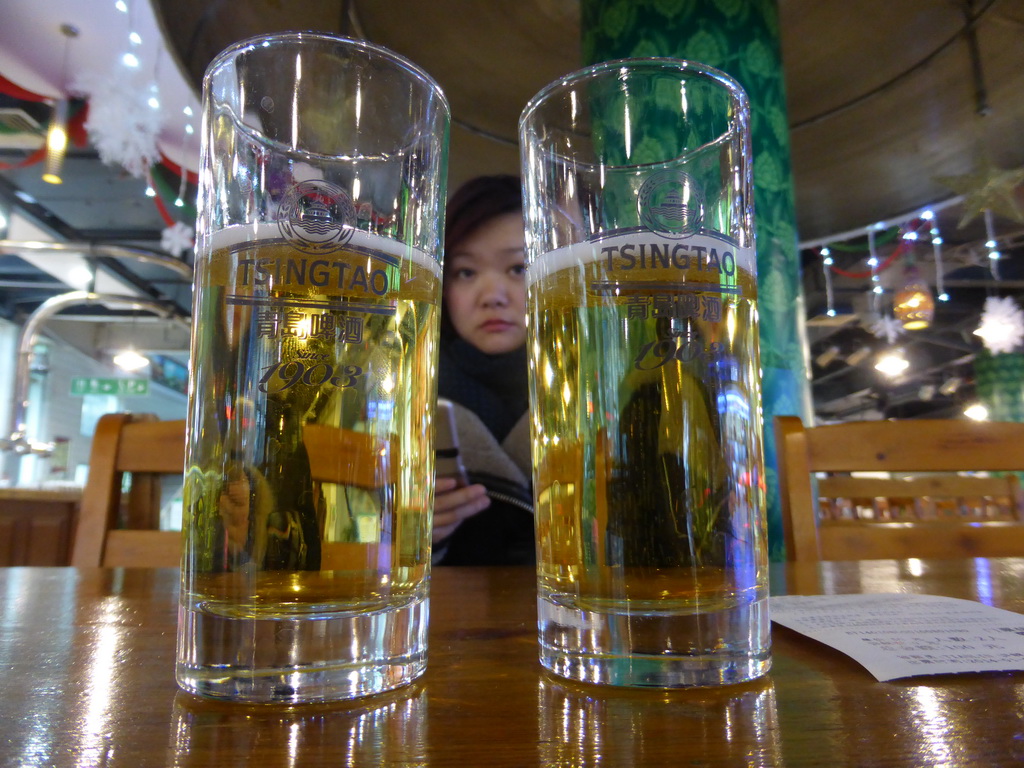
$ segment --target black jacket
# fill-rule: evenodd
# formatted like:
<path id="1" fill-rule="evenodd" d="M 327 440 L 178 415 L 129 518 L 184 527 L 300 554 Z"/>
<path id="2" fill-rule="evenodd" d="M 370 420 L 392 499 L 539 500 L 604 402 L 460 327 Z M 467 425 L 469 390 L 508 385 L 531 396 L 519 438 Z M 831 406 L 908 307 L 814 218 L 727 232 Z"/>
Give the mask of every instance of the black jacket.
<path id="1" fill-rule="evenodd" d="M 461 523 L 447 539 L 434 545 L 433 563 L 440 565 L 506 565 L 531 564 L 536 561 L 532 491 L 529 478 L 530 469 L 529 420 L 525 413 L 500 444 L 479 418 L 470 410 L 456 403 L 454 409 L 460 452 L 471 482 L 486 485 L 491 504 L 488 508 Z"/>

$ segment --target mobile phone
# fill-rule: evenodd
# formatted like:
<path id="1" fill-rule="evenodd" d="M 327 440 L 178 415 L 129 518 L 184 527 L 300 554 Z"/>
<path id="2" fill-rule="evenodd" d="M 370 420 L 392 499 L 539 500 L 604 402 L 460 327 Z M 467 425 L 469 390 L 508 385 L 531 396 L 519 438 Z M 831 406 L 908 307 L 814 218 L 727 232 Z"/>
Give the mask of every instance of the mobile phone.
<path id="1" fill-rule="evenodd" d="M 458 487 L 468 486 L 470 481 L 461 457 L 453 405 L 451 401 L 443 398 L 438 398 L 435 414 L 435 439 L 436 473 L 438 477 L 455 477 L 458 482 Z"/>

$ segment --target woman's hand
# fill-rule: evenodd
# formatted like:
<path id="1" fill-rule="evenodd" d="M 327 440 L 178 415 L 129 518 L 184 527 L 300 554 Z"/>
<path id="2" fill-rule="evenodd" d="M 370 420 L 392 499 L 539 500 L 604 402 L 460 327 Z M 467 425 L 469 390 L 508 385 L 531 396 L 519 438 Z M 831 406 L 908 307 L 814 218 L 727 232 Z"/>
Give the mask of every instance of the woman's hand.
<path id="1" fill-rule="evenodd" d="M 451 535 L 461 522 L 487 508 L 492 502 L 487 495 L 485 486 L 478 484 L 457 488 L 457 479 L 450 477 L 438 477 L 436 481 L 432 539 L 435 544 Z"/>

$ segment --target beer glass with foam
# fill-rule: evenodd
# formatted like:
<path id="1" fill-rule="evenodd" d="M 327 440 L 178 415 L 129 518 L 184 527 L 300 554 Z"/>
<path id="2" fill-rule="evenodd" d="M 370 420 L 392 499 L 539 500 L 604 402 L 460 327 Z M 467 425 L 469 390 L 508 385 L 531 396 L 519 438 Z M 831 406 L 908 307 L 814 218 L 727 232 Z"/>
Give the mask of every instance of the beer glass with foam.
<path id="1" fill-rule="evenodd" d="M 758 350 L 757 296 L 748 100 L 739 85 L 726 74 L 696 63 L 669 59 L 611 61 L 577 72 L 546 86 L 526 107 L 519 124 L 527 237 L 528 326 L 538 561 L 540 659 L 544 667 L 574 680 L 630 686 L 679 687 L 738 682 L 762 676 L 770 666 L 764 476 Z"/>
<path id="2" fill-rule="evenodd" d="M 446 178 L 449 107 L 438 85 L 413 64 L 369 42 L 298 32 L 236 43 L 213 60 L 204 79 L 201 174 L 185 480 L 184 548 L 177 660 L 177 682 L 187 691 L 220 699 L 293 703 L 350 698 L 395 688 L 416 678 L 425 668 L 433 467 L 432 431 L 441 278 L 440 253 Z"/>

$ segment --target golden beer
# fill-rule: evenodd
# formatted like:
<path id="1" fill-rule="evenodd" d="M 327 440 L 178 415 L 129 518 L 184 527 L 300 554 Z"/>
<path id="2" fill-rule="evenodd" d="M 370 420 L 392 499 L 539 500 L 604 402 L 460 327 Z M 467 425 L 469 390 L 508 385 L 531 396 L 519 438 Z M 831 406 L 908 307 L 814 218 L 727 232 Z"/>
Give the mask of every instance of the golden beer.
<path id="1" fill-rule="evenodd" d="M 190 608 L 185 630 L 202 636 L 205 669 L 231 663 L 238 649 L 238 627 L 309 619 L 306 624 L 424 611 L 429 561 L 432 454 L 429 426 L 433 411 L 440 269 L 435 260 L 392 241 L 359 231 L 338 251 L 305 253 L 264 226 L 266 236 L 247 242 L 240 226 L 215 234 L 210 257 L 199 264 L 198 288 L 205 296 L 196 309 L 193 360 L 203 361 L 193 371 L 185 487 L 186 574 L 183 600 Z M 317 645 L 315 626 L 295 625 L 298 636 L 307 632 L 308 661 L 338 656 Z M 279 665 L 282 652 L 268 636 L 266 667 Z"/>
<path id="2" fill-rule="evenodd" d="M 450 110 L 440 86 L 415 64 L 368 41 L 311 32 L 259 36 L 236 42 L 214 58 L 204 75 L 184 519 L 185 550 L 182 570 L 176 664 L 176 681 L 186 692 L 229 701 L 294 704 L 364 697 L 407 685 L 426 670 L 431 510 L 434 484 L 433 431 L 441 278 L 440 262 Z"/>
<path id="3" fill-rule="evenodd" d="M 599 653 L 622 643 L 595 630 L 621 616 L 637 655 L 621 663 L 640 667 L 646 627 L 651 633 L 650 653 L 693 658 L 749 654 L 750 618 L 763 628 L 764 646 L 753 651 L 767 660 L 767 553 L 762 516 L 765 490 L 762 459 L 755 283 L 750 252 L 717 235 L 670 240 L 639 228 L 631 232 L 549 253 L 532 264 L 529 271 L 530 351 L 542 662 L 573 678 L 577 671 L 557 667 L 567 658 Z M 644 684 L 635 669 L 622 676 L 633 684 Z"/>

